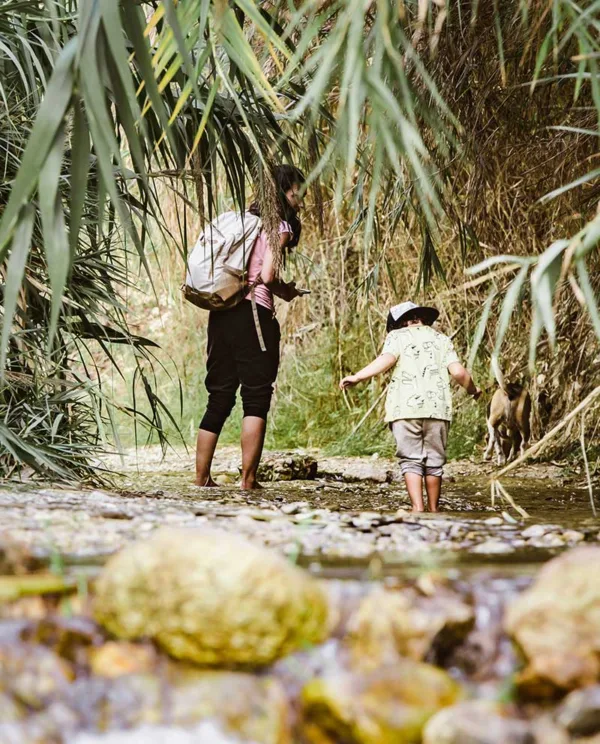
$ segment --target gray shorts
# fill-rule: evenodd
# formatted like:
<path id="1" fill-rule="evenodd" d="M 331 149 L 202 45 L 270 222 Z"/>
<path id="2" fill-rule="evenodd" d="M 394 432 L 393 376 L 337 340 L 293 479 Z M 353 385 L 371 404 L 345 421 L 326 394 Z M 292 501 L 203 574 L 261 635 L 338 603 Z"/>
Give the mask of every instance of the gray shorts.
<path id="1" fill-rule="evenodd" d="M 441 476 L 446 459 L 446 445 L 450 421 L 424 418 L 426 419 L 401 419 L 391 422 L 390 426 L 396 442 L 397 448 L 396 453 L 400 461 L 402 473 L 414 473 L 422 475 L 430 475 Z"/>

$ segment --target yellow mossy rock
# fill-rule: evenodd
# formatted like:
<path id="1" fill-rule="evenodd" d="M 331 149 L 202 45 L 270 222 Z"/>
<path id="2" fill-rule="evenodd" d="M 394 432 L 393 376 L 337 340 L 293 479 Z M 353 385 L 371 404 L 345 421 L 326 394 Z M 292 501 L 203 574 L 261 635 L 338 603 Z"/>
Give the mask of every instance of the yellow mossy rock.
<path id="1" fill-rule="evenodd" d="M 516 680 L 522 693 L 528 697 L 543 697 L 593 683 L 600 679 L 600 583 L 598 572 L 600 561 L 600 546 L 583 546 L 569 551 L 547 563 L 540 571 L 532 586 L 518 597 L 508 608 L 505 619 L 505 628 L 520 648 L 527 662 L 527 666 Z"/>
<path id="2" fill-rule="evenodd" d="M 362 667 L 376 667 L 398 656 L 407 656 L 415 660 L 424 660 L 434 646 L 448 649 L 462 641 L 474 625 L 475 615 L 472 607 L 465 603 L 459 595 L 441 584 L 430 597 L 413 587 L 394 589 L 376 588 L 364 598 L 349 621 L 346 641 L 351 650 L 353 662 Z"/>
<path id="3" fill-rule="evenodd" d="M 443 671 L 430 665 L 401 658 L 397 663 L 368 673 L 341 671 L 311 681 L 303 688 L 302 697 L 303 733 L 309 744 L 419 744 L 424 725 L 437 711 L 458 701 L 462 695 L 460 686 Z"/>
<path id="4" fill-rule="evenodd" d="M 153 638 L 170 656 L 204 665 L 223 666 L 240 665 L 259 666 L 268 664 L 292 651 L 324 640 L 328 631 L 328 605 L 320 586 L 308 573 L 292 565 L 278 554 L 227 533 L 205 530 L 163 528 L 150 538 L 127 547 L 108 561 L 96 583 L 94 611 L 97 621 L 120 639 Z"/>

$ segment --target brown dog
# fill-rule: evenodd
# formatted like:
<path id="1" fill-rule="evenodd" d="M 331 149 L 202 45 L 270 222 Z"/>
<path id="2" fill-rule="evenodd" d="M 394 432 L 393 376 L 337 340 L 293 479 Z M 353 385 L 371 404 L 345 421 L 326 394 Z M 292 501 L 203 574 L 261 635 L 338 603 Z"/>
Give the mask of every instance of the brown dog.
<path id="1" fill-rule="evenodd" d="M 496 390 L 488 406 L 487 413 L 488 443 L 484 456 L 484 460 L 490 460 L 495 446 L 498 465 L 516 458 L 517 448 L 523 453 L 528 445 L 530 433 L 531 399 L 528 391 L 521 385 L 517 383 L 507 383 L 504 387 Z"/>

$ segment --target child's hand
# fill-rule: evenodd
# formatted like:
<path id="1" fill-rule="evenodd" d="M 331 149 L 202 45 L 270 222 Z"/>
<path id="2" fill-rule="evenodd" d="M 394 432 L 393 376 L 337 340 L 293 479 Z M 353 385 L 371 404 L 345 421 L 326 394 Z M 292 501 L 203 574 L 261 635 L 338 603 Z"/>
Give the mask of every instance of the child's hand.
<path id="1" fill-rule="evenodd" d="M 351 375 L 344 378 L 340 381 L 339 386 L 342 391 L 357 384 L 359 381 L 355 375 Z"/>

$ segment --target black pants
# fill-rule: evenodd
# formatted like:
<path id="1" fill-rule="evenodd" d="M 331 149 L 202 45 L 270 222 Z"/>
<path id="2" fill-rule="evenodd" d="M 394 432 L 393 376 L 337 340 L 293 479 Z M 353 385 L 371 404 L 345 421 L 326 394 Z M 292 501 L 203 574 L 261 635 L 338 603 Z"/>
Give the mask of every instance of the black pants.
<path id="1" fill-rule="evenodd" d="M 278 372 L 280 333 L 279 323 L 267 308 L 257 304 L 259 320 L 267 351 L 261 350 L 250 301 L 244 300 L 232 309 L 210 313 L 208 327 L 208 350 L 206 387 L 209 394 L 207 408 L 200 425 L 201 429 L 219 434 L 235 403 L 237 390 L 240 385 L 244 416 L 254 416 L 266 420 L 270 406 L 274 383 Z"/>

